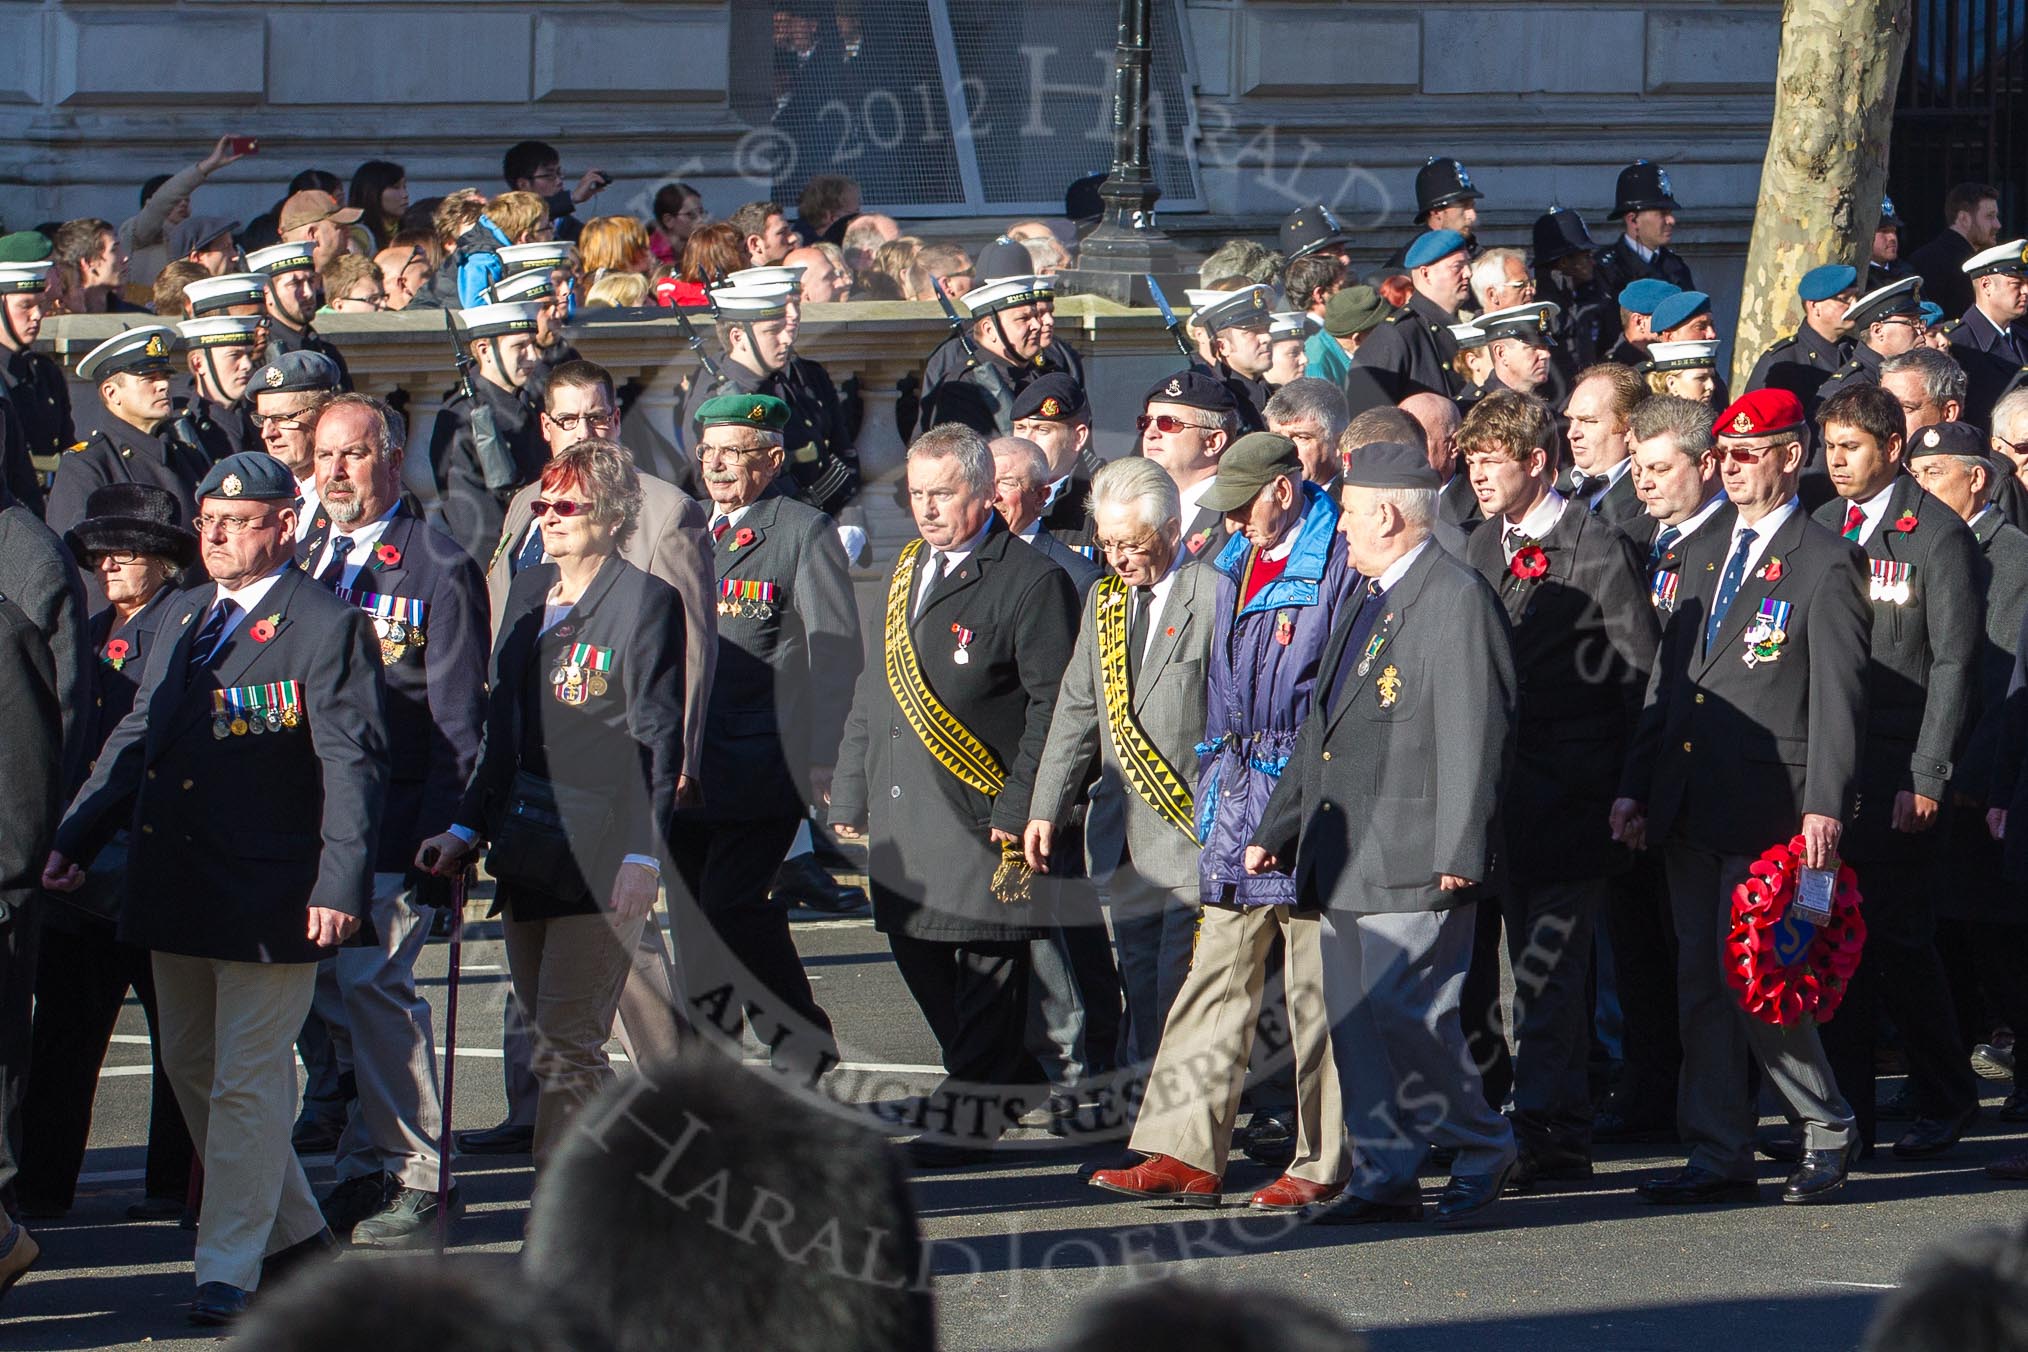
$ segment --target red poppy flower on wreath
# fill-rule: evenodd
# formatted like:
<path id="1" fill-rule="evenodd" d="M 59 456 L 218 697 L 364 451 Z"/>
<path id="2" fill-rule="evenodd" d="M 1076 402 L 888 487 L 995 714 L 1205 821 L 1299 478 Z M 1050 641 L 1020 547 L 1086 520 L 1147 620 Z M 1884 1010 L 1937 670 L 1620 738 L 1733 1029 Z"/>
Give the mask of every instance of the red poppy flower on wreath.
<path id="1" fill-rule="evenodd" d="M 742 528 L 735 533 L 732 549 L 737 549 L 751 544 L 755 538 L 754 532 L 749 528 Z"/>
<path id="2" fill-rule="evenodd" d="M 1509 571 L 1514 577 L 1526 580 L 1534 580 L 1543 576 L 1549 571 L 1549 562 L 1545 551 L 1537 545 L 1527 545 L 1518 550 L 1509 564 Z"/>
<path id="3" fill-rule="evenodd" d="M 1919 519 L 1913 512 L 1905 511 L 1896 520 L 1893 527 L 1897 532 L 1906 533 L 1912 532 L 1919 525 Z"/>
<path id="4" fill-rule="evenodd" d="M 402 558 L 401 552 L 393 545 L 384 543 L 378 546 L 375 552 L 375 560 L 383 566 L 391 567 L 399 565 Z"/>
<path id="5" fill-rule="evenodd" d="M 1724 975 L 1744 1008 L 1754 1019 L 1782 1027 L 1807 1016 L 1824 1023 L 1836 1014 L 1860 960 L 1867 931 L 1854 871 L 1841 865 L 1834 885 L 1831 918 L 1822 928 L 1789 913 L 1801 871 L 1804 843 L 1799 835 L 1787 844 L 1769 849 L 1751 867 L 1749 877 L 1735 888 L 1732 901 L 1732 928 L 1723 953 Z"/>
<path id="6" fill-rule="evenodd" d="M 247 631 L 253 642 L 265 644 L 275 636 L 279 614 L 257 620 Z"/>

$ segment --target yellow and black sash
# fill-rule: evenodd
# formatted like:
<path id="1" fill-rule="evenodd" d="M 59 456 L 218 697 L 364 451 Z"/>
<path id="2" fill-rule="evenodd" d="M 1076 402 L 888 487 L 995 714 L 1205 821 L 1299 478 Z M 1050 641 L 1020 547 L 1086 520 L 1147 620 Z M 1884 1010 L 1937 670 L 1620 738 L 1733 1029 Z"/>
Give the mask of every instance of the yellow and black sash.
<path id="1" fill-rule="evenodd" d="M 1128 654 L 1130 604 L 1126 585 L 1117 575 L 1109 575 L 1098 581 L 1095 617 L 1107 718 L 1128 785 L 1152 810 L 1197 843 L 1193 790 L 1181 779 L 1146 734 L 1132 712 Z"/>
<path id="2" fill-rule="evenodd" d="M 990 748 L 982 742 L 939 701 L 923 676 L 910 632 L 909 613 L 915 575 L 915 564 L 922 551 L 921 539 L 910 541 L 899 554 L 890 585 L 885 614 L 885 671 L 887 683 L 904 716 L 933 758 L 965 785 L 990 798 L 997 796 L 1005 786 L 1005 772 Z"/>

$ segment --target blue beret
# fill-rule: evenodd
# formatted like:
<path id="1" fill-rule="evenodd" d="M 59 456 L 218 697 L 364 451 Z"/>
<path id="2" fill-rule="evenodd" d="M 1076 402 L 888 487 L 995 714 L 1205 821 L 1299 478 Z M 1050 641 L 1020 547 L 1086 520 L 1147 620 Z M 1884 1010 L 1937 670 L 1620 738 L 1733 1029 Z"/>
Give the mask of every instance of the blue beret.
<path id="1" fill-rule="evenodd" d="M 1468 247 L 1465 237 L 1457 231 L 1445 229 L 1426 232 L 1410 244 L 1405 254 L 1405 265 L 1412 269 L 1434 263 L 1454 253 L 1464 250 Z"/>
<path id="2" fill-rule="evenodd" d="M 1798 293 L 1803 300 L 1813 302 L 1830 300 L 1854 286 L 1858 280 L 1858 272 L 1853 266 L 1827 264 L 1812 269 L 1804 275 L 1799 284 Z"/>
<path id="3" fill-rule="evenodd" d="M 1650 326 L 1656 334 L 1664 333 L 1681 325 L 1699 314 L 1708 313 L 1710 308 L 1710 296 L 1700 291 L 1677 291 L 1661 300 L 1654 308 L 1650 317 Z"/>
<path id="4" fill-rule="evenodd" d="M 295 502 L 299 496 L 295 478 L 281 462 L 265 452 L 249 452 L 234 453 L 215 464 L 199 485 L 195 494 L 199 499 L 214 498 L 241 500 Z"/>
<path id="5" fill-rule="evenodd" d="M 1680 289 L 1672 284 L 1657 278 L 1643 278 L 1630 283 L 1622 290 L 1618 298 L 1618 303 L 1622 308 L 1638 314 L 1652 315 L 1657 304 L 1666 297 L 1678 293 Z"/>
<path id="6" fill-rule="evenodd" d="M 1224 413 L 1235 411 L 1237 404 L 1232 392 L 1221 380 L 1197 367 L 1191 367 L 1158 381 L 1144 396 L 1143 406 L 1159 401 L 1199 408 L 1207 412 Z"/>
<path id="7" fill-rule="evenodd" d="M 1941 305 L 1932 301 L 1921 301 L 1919 307 L 1921 316 L 1926 327 L 1933 327 L 1944 321 L 1945 313 Z"/>

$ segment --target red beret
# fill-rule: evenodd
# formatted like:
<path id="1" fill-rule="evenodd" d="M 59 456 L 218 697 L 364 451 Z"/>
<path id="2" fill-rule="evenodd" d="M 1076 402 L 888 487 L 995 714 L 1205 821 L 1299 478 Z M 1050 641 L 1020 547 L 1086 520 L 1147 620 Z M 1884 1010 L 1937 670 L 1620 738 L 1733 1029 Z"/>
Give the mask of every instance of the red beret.
<path id="1" fill-rule="evenodd" d="M 1721 436 L 1760 437 L 1800 430 L 1805 426 L 1805 413 L 1800 399 L 1790 391 L 1774 388 L 1762 388 L 1742 396 L 1718 415 L 1714 427 L 1715 434 Z"/>

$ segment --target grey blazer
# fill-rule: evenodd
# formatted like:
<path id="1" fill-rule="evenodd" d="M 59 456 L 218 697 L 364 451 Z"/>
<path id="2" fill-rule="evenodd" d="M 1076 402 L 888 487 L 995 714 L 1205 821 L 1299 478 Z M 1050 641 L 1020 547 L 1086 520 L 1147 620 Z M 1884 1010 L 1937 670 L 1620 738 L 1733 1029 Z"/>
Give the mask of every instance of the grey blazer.
<path id="1" fill-rule="evenodd" d="M 1514 757 L 1518 689 L 1506 618 L 1493 591 L 1473 568 L 1431 543 L 1390 590 L 1371 602 L 1385 607 L 1366 647 L 1346 652 L 1346 640 L 1360 608 L 1348 601 L 1320 665 L 1318 706 L 1306 721 L 1253 840 L 1286 865 L 1293 859 L 1299 905 L 1367 914 L 1441 911 L 1481 899 L 1485 887 L 1440 891 L 1438 875 L 1452 874 L 1486 885 L 1503 869 L 1499 805 Z"/>
<path id="2" fill-rule="evenodd" d="M 1094 756 L 1099 757 L 1099 779 L 1086 825 L 1085 844 L 1089 877 L 1102 882 L 1119 866 L 1124 849 L 1141 875 L 1157 886 L 1194 893 L 1198 883 L 1198 844 L 1151 808 L 1123 779 L 1118 748 L 1105 712 L 1095 610 L 1088 597 L 1079 621 L 1075 649 L 1059 690 L 1049 735 L 1037 772 L 1029 817 L 1063 824 L 1086 783 Z M 1132 709 L 1144 732 L 1187 785 L 1194 781 L 1197 761 L 1195 747 L 1206 729 L 1207 671 L 1216 616 L 1217 575 L 1215 570 L 1181 567 L 1157 618 L 1133 693 Z"/>

